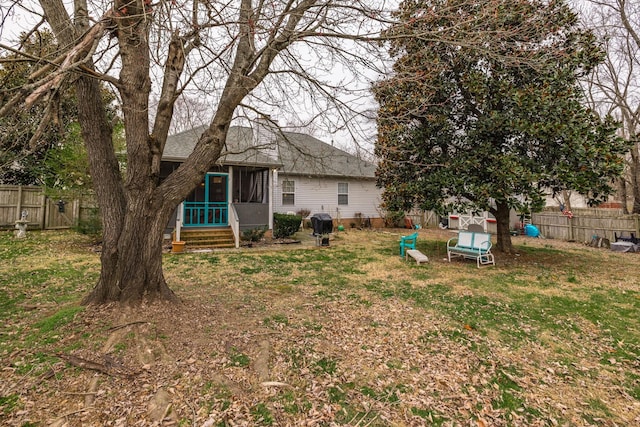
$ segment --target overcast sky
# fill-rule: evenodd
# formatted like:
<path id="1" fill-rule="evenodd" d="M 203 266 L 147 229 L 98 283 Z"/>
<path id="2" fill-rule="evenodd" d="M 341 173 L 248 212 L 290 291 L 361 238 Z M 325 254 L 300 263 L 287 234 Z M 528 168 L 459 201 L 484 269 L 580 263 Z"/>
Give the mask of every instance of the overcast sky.
<path id="1" fill-rule="evenodd" d="M 301 103 L 296 112 L 304 112 L 299 119 L 303 120 L 315 117 L 314 124 L 306 130 L 328 143 L 334 143 L 337 147 L 353 151 L 355 143 L 372 152 L 372 145 L 375 135 L 375 123 L 369 120 L 355 118 L 351 123 L 352 127 L 357 133 L 353 134 L 345 129 L 338 129 L 332 122 L 336 122 L 335 117 L 316 108 L 311 108 L 310 99 L 305 96 L 299 96 L 296 101 Z M 344 93 L 339 96 L 347 102 L 361 110 L 375 110 L 375 104 L 369 90 L 370 82 L 379 78 L 378 74 L 367 69 L 363 66 L 355 76 L 340 63 L 335 63 L 333 69 L 323 76 L 330 81 L 338 81 L 350 90 L 350 94 Z M 27 9 L 39 10 L 39 6 L 30 0 L 18 2 L 4 0 L 0 0 L 0 18 L 2 24 L 0 28 L 0 44 L 12 47 L 16 47 L 16 40 L 20 32 L 28 31 L 38 23 L 38 15 L 31 12 Z M 281 125 L 300 122 L 293 115 L 275 105 L 268 107 L 262 106 L 260 109 L 276 118 Z M 74 0 L 64 0 L 68 10 L 72 10 Z M 301 55 L 301 59 L 308 58 L 313 58 L 314 52 Z M 159 79 L 154 80 L 158 80 L 154 86 L 154 90 L 159 90 Z M 258 92 L 267 88 L 258 88 Z M 201 113 L 198 118 L 202 117 Z"/>

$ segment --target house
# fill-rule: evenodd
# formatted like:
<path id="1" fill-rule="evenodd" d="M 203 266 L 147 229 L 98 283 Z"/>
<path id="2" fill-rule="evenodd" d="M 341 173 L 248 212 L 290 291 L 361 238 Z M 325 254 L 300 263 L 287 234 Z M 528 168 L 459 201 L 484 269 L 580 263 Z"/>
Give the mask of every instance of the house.
<path id="1" fill-rule="evenodd" d="M 277 177 L 274 192 L 274 212 L 282 213 L 309 210 L 312 215 L 316 213 L 329 213 L 337 224 L 342 224 L 348 227 L 352 222 L 356 223 L 364 219 L 378 219 L 382 190 L 376 187 L 375 172 L 376 166 L 306 134 L 289 132 L 284 135 L 288 142 L 280 146 L 280 158 L 283 166 L 275 171 Z"/>
<path id="2" fill-rule="evenodd" d="M 244 230 L 262 227 L 273 229 L 273 213 L 296 213 L 300 211 L 309 211 L 311 216 L 317 213 L 328 213 L 334 220 L 334 225 L 343 224 L 347 227 L 353 222 L 358 223 L 366 219 L 379 222 L 378 208 L 381 192 L 376 186 L 374 165 L 303 133 L 281 131 L 264 120 L 254 127 L 232 126 L 229 130 L 225 148 L 216 166 L 207 173 L 199 187 L 180 205 L 168 227 L 170 231 L 183 232 L 187 230 L 232 229 L 236 248 L 239 243 L 240 233 Z M 163 155 L 160 175 L 166 176 L 188 157 L 206 127 L 202 126 L 170 136 L 167 141 Z"/>

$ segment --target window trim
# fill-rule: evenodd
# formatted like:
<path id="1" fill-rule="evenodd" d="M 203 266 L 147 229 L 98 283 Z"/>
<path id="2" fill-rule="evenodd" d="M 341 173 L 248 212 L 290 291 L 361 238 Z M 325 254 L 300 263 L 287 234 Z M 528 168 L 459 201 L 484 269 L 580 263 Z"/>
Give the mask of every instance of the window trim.
<path id="1" fill-rule="evenodd" d="M 295 180 L 283 180 L 281 188 L 282 197 L 281 201 L 283 206 L 295 206 Z M 289 203 L 288 199 L 285 203 L 285 197 L 291 198 L 290 203 Z"/>
<path id="2" fill-rule="evenodd" d="M 337 197 L 338 195 L 338 205 L 341 206 L 348 206 L 349 204 L 349 183 L 347 182 L 338 182 Z M 341 197 L 346 199 L 346 204 L 343 199 L 343 201 L 341 201 Z M 345 186 L 342 189 L 341 186 Z"/>

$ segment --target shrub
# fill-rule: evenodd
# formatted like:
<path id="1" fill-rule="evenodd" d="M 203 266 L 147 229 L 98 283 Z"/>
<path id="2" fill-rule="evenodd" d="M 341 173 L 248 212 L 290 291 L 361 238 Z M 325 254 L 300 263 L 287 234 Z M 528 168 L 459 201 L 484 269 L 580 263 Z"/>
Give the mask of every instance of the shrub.
<path id="1" fill-rule="evenodd" d="M 242 234 L 242 240 L 247 241 L 253 242 L 257 242 L 261 240 L 264 236 L 267 230 L 267 227 L 259 227 L 255 228 L 249 229 L 243 231 Z"/>
<path id="2" fill-rule="evenodd" d="M 95 240 L 98 241 L 101 239 L 102 231 L 102 225 L 100 216 L 98 208 L 92 208 L 88 210 L 87 218 L 80 218 L 74 228 L 79 233 L 90 236 Z"/>
<path id="3" fill-rule="evenodd" d="M 402 211 L 386 211 L 383 216 L 386 227 L 395 227 L 395 228 L 403 226 L 403 221 L 405 217 L 405 213 Z"/>
<path id="4" fill-rule="evenodd" d="M 308 209 L 299 209 L 301 210 L 297 211 L 297 215 L 301 216 L 302 219 L 306 218 L 310 215 L 311 211 Z"/>
<path id="5" fill-rule="evenodd" d="M 360 212 L 358 212 L 354 214 L 354 221 L 355 225 L 357 228 L 361 228 L 362 227 L 363 219 L 363 214 Z"/>
<path id="6" fill-rule="evenodd" d="M 294 215 L 274 213 L 273 238 L 285 238 L 291 236 L 299 230 L 302 219 L 302 217 L 298 215 Z"/>

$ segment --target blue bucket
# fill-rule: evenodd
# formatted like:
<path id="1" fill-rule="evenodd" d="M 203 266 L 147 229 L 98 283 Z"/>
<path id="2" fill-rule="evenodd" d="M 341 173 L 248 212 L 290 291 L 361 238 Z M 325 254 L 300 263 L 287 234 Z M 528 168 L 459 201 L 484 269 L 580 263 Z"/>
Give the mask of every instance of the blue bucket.
<path id="1" fill-rule="evenodd" d="M 535 237 L 539 237 L 540 233 L 540 232 L 536 226 L 529 224 L 527 224 L 524 228 L 524 232 L 526 236 Z"/>

